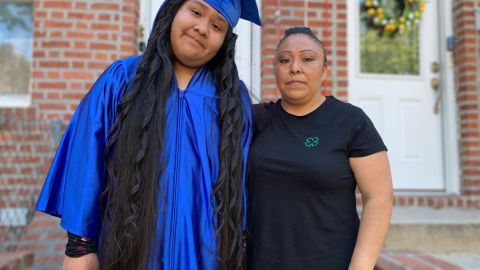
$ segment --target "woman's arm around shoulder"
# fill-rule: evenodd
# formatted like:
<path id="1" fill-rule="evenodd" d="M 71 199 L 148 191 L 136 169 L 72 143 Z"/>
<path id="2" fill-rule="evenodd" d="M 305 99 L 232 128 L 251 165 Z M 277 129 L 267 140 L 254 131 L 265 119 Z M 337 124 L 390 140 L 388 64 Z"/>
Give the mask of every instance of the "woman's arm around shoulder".
<path id="1" fill-rule="evenodd" d="M 253 133 L 254 137 L 255 137 L 263 131 L 270 121 L 269 109 L 274 104 L 272 103 L 259 103 L 253 105 Z"/>

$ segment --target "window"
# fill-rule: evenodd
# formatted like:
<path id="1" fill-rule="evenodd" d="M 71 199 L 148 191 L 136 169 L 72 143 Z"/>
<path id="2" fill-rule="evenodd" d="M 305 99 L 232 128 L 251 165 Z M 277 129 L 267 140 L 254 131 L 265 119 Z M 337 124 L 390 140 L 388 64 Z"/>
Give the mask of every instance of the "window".
<path id="1" fill-rule="evenodd" d="M 33 1 L 18 1 L 0 1 L 0 106 L 16 107 L 17 106 L 28 106 L 29 102 L 29 93 L 33 45 Z"/>
<path id="2" fill-rule="evenodd" d="M 362 73 L 386 74 L 391 75 L 419 75 L 419 32 L 417 28 L 407 24 L 405 33 L 393 36 L 383 35 L 365 21 L 361 15 L 360 20 L 360 67 Z M 384 10 L 385 14 L 401 14 L 403 1 L 393 0 L 381 0 L 384 6 Z"/>

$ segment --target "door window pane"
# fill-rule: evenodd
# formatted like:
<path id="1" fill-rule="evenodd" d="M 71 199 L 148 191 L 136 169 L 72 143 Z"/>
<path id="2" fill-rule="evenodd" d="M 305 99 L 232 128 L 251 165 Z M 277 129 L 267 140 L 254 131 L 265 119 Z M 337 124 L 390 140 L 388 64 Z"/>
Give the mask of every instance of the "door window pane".
<path id="1" fill-rule="evenodd" d="M 419 32 L 417 25 L 405 25 L 403 33 L 390 34 L 379 31 L 379 26 L 375 26 L 371 23 L 363 11 L 360 20 L 360 67 L 361 73 L 389 74 L 398 75 L 419 75 Z M 388 19 L 388 14 L 402 14 L 402 1 L 396 0 L 383 0 L 383 12 Z M 381 23 L 386 25 L 390 22 L 385 18 Z"/>
<path id="2" fill-rule="evenodd" d="M 33 3 L 22 1 L 2 1 L 0 4 L 0 95 L 11 94 L 28 94 L 30 82 L 30 73 L 32 58 L 33 36 Z"/>

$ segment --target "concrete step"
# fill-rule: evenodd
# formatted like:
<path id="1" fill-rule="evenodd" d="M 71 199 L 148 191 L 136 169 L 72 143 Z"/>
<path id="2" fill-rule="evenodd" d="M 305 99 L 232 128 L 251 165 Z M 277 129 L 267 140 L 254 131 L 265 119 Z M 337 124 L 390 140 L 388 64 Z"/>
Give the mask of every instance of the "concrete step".
<path id="1" fill-rule="evenodd" d="M 444 208 L 440 209 L 411 207 L 395 207 L 393 213 L 392 220 L 385 245 L 389 251 L 420 252 L 434 254 L 480 254 L 480 209 L 462 209 Z"/>

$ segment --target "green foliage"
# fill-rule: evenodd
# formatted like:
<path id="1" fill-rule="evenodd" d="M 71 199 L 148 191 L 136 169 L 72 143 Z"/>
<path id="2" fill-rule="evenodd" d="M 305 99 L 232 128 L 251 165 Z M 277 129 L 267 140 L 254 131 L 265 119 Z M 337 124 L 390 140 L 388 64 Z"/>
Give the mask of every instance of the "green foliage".
<path id="1" fill-rule="evenodd" d="M 381 34 L 375 29 L 368 28 L 363 24 L 360 35 L 360 53 L 361 73 L 389 74 L 404 75 L 415 75 L 419 74 L 419 40 L 418 29 L 414 29 L 409 34 L 390 36 L 392 35 Z"/>
<path id="2" fill-rule="evenodd" d="M 17 9 L 17 14 L 12 9 L 13 3 L 0 3 L 0 24 L 4 24 L 8 30 L 12 30 L 16 27 L 20 27 L 26 31 L 32 31 L 31 26 L 32 22 L 31 21 L 33 17 L 33 5 L 30 3 L 16 3 L 14 4 Z"/>

